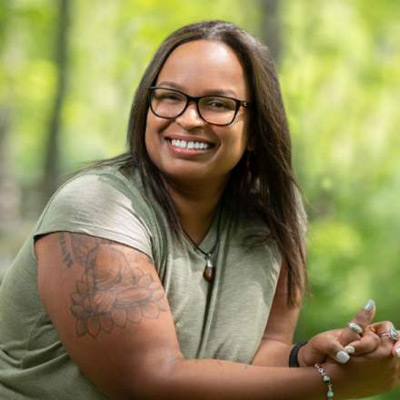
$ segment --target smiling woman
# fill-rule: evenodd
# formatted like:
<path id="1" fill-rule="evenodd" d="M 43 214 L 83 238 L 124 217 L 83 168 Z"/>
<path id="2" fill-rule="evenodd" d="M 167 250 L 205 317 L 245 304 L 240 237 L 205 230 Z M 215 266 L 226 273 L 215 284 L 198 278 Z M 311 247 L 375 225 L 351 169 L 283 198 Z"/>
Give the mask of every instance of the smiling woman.
<path id="1" fill-rule="evenodd" d="M 308 342 L 292 346 L 292 339 L 306 283 L 304 247 L 306 220 L 299 189 L 292 174 L 290 136 L 276 73 L 267 48 L 247 32 L 227 22 L 211 21 L 186 26 L 171 34 L 160 47 L 143 76 L 133 102 L 128 132 L 129 148 L 126 154 L 100 163 L 76 175 L 55 193 L 4 279 L 0 293 L 0 397 L 6 399 L 85 399 L 240 400 L 305 400 L 320 399 L 325 394 L 330 398 L 365 397 L 391 389 L 398 382 L 400 365 L 396 332 L 390 322 L 370 325 L 376 308 L 371 299 L 347 328 L 321 333 Z M 349 364 L 350 353 L 356 355 Z"/>
<path id="2" fill-rule="evenodd" d="M 236 166 L 242 157 L 248 144 L 249 125 L 249 116 L 246 108 L 240 107 L 241 101 L 236 99 L 249 99 L 250 92 L 241 63 L 233 50 L 221 42 L 206 40 L 198 40 L 186 43 L 175 49 L 170 55 L 163 66 L 156 81 L 156 86 L 152 88 L 151 106 L 147 118 L 145 137 L 147 150 L 151 160 L 161 172 L 177 185 L 193 185 L 194 181 L 201 185 L 202 181 L 206 183 L 210 193 L 214 193 L 216 197 L 220 198 L 232 169 Z M 219 97 L 217 94 L 226 96 L 231 95 L 237 98 Z M 173 142 L 179 140 L 180 146 L 175 146 Z M 203 149 L 196 149 L 204 142 Z"/>

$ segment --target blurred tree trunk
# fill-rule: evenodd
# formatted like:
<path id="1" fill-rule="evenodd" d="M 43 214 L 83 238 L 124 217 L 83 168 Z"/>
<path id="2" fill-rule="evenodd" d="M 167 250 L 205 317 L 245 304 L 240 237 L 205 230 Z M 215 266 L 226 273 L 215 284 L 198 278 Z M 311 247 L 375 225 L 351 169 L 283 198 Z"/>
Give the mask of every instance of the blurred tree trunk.
<path id="1" fill-rule="evenodd" d="M 61 115 L 66 93 L 68 77 L 68 36 L 70 25 L 70 18 L 71 0 L 59 0 L 60 4 L 59 13 L 59 17 L 57 22 L 58 30 L 56 42 L 55 57 L 58 73 L 57 88 L 52 111 L 50 115 L 47 138 L 44 178 L 43 179 L 43 191 L 44 201 L 45 203 L 58 186 L 60 152 L 59 151 L 59 140 L 61 128 Z"/>
<path id="2" fill-rule="evenodd" d="M 276 65 L 279 66 L 281 60 L 282 40 L 282 31 L 280 11 L 282 0 L 259 0 L 260 2 L 261 18 L 260 35 L 263 42 L 267 45 L 270 50 Z"/>
<path id="3" fill-rule="evenodd" d="M 11 6 L 9 1 L 3 1 L 0 7 L 0 53 L 2 54 L 0 68 L 1 73 L 0 84 L 5 93 L 0 104 L 0 237 L 10 231 L 16 228 L 20 219 L 20 194 L 18 186 L 13 176 L 11 167 L 10 152 L 8 141 L 11 128 L 12 118 L 12 97 L 9 91 L 8 81 L 10 68 L 7 64 L 7 36 L 11 35 L 10 30 L 11 25 L 10 18 L 10 10 Z"/>
<path id="4" fill-rule="evenodd" d="M 10 166 L 9 147 L 7 141 L 9 135 L 11 123 L 11 107 L 3 104 L 0 108 L 0 194 L 0 235 L 4 234 L 16 229 L 18 224 L 20 221 L 20 193 L 17 183 L 13 177 Z"/>

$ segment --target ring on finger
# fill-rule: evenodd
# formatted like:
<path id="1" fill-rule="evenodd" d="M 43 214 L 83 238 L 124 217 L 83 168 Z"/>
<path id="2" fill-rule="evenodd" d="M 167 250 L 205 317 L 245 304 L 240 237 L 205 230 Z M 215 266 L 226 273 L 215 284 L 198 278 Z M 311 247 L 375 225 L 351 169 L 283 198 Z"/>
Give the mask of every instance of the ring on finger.
<path id="1" fill-rule="evenodd" d="M 381 338 L 387 338 L 395 342 L 399 340 L 400 336 L 397 330 L 393 327 L 390 330 L 390 331 L 385 332 L 380 335 Z"/>
<path id="2" fill-rule="evenodd" d="M 348 323 L 348 328 L 354 332 L 358 334 L 362 334 L 363 332 L 363 328 L 357 323 L 353 321 L 352 321 Z"/>

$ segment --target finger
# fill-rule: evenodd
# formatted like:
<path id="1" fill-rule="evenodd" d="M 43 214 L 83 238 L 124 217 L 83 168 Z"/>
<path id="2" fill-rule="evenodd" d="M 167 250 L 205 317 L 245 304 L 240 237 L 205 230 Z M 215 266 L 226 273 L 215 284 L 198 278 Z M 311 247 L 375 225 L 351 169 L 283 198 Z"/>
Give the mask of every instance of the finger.
<path id="1" fill-rule="evenodd" d="M 371 327 L 381 339 L 381 341 L 393 343 L 392 353 L 395 358 L 400 358 L 400 342 L 399 338 L 400 334 L 394 327 L 394 324 L 390 321 L 386 321 L 382 322 L 379 322 L 371 325 Z M 388 333 L 392 332 L 392 334 L 395 339 L 391 339 Z M 397 331 L 397 336 L 396 334 Z"/>
<path id="2" fill-rule="evenodd" d="M 381 343 L 381 339 L 375 332 L 370 329 L 367 329 L 362 337 L 358 340 L 349 344 L 349 345 L 345 346 L 345 349 L 349 355 L 360 355 L 373 352 L 378 348 Z"/>
<path id="3" fill-rule="evenodd" d="M 343 345 L 339 341 L 337 336 L 332 336 L 329 340 L 324 342 L 320 341 L 319 344 L 319 350 L 334 360 L 342 364 L 346 363 L 350 360 L 350 356 Z"/>
<path id="4" fill-rule="evenodd" d="M 400 340 L 396 342 L 393 348 L 393 354 L 396 358 L 400 358 Z M 400 335 L 400 332 L 399 333 Z"/>
<path id="5" fill-rule="evenodd" d="M 389 332 L 390 330 L 394 328 L 394 326 L 392 322 L 390 321 L 385 321 L 381 322 L 377 322 L 370 325 L 370 329 L 375 332 L 378 336 L 380 336 L 385 333 Z"/>
<path id="6" fill-rule="evenodd" d="M 343 329 L 342 333 L 339 338 L 339 342 L 343 345 L 347 345 L 352 342 L 356 341 L 360 339 L 362 334 L 366 331 L 368 327 L 371 323 L 375 315 L 376 311 L 376 306 L 374 300 L 369 300 L 366 304 L 355 316 L 349 324 L 349 326 Z"/>
<path id="7" fill-rule="evenodd" d="M 337 347 L 336 345 L 334 349 L 329 355 L 329 356 L 338 362 L 342 364 L 343 364 L 347 363 L 350 359 L 350 356 L 346 349 L 338 343 L 337 342 Z"/>
<path id="8" fill-rule="evenodd" d="M 400 342 L 399 337 L 400 339 L 399 333 L 394 327 L 393 323 L 389 321 L 373 324 L 372 329 L 376 330 L 376 334 L 380 337 L 380 347 L 385 350 L 395 358 L 400 359 Z"/>

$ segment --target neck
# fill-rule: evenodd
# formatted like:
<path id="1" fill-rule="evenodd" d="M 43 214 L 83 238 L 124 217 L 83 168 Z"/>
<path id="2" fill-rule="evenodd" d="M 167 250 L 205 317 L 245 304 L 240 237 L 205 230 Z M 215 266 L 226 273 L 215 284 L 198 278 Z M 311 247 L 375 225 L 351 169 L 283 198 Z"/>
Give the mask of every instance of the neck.
<path id="1" fill-rule="evenodd" d="M 217 211 L 219 203 L 226 185 L 225 181 L 223 184 L 212 187 L 208 184 L 196 184 L 196 187 L 173 183 L 169 183 L 170 194 L 178 213 L 182 227 L 196 245 L 201 243 L 208 231 L 211 225 Z"/>

